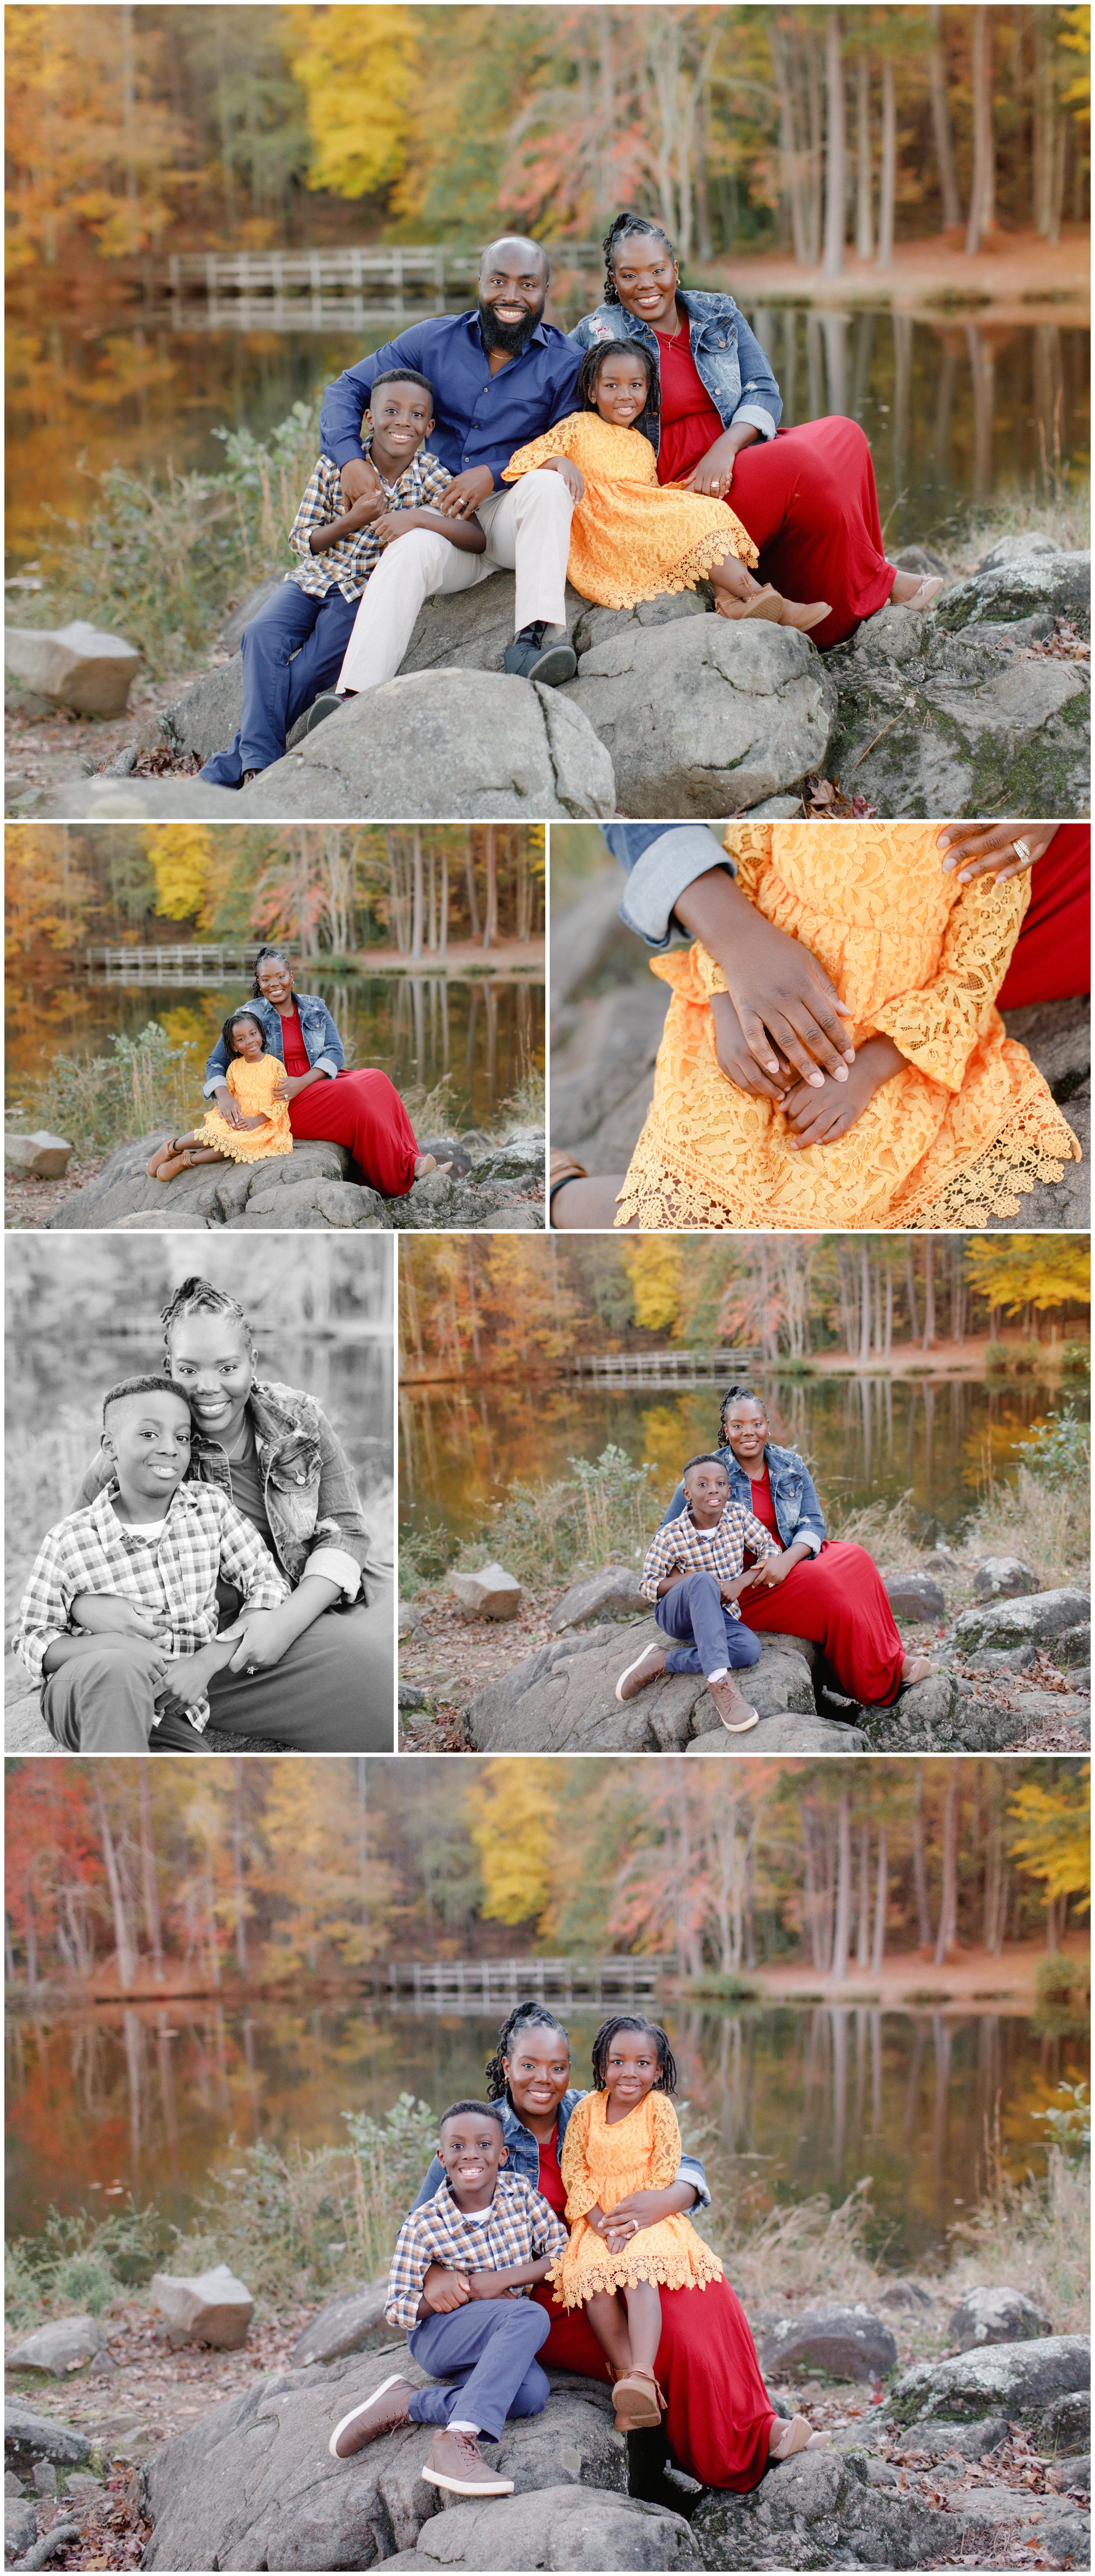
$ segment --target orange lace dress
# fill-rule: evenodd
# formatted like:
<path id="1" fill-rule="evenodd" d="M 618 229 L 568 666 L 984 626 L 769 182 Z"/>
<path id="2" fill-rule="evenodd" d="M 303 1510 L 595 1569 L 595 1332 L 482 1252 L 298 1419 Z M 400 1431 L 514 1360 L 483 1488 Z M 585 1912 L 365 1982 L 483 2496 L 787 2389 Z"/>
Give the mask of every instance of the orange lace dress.
<path id="1" fill-rule="evenodd" d="M 643 2189 L 665 2189 L 676 2180 L 681 2154 L 680 2129 L 673 2107 L 666 2094 L 652 2090 L 621 2122 L 607 2124 L 608 2094 L 591 2092 L 577 2104 L 567 2125 L 560 2161 L 571 2233 L 568 2245 L 549 2273 L 561 2305 L 575 2308 L 594 2294 L 647 2281 L 672 2289 L 704 2286 L 723 2277 L 722 2264 L 683 2215 L 674 2215 L 634 2234 L 624 2249 L 613 2255 L 586 2216 L 595 2204 L 607 2214 L 630 2193 Z"/>
<path id="2" fill-rule="evenodd" d="M 292 1151 L 293 1142 L 288 1103 L 273 1101 L 274 1085 L 284 1077 L 285 1068 L 280 1058 L 265 1054 L 252 1064 L 242 1057 L 232 1057 L 225 1076 L 226 1084 L 245 1117 L 266 1113 L 268 1122 L 264 1127 L 242 1132 L 230 1126 L 215 1107 L 210 1109 L 197 1133 L 204 1144 L 217 1146 L 223 1154 L 243 1164 Z"/>
<path id="3" fill-rule="evenodd" d="M 1059 1180 L 1081 1149 L 1024 1047 L 1007 1037 L 995 1004 L 1029 898 L 1029 876 L 960 885 L 941 869 L 934 824 L 732 824 L 724 844 L 738 862 L 738 884 L 765 917 L 809 948 L 851 1010 L 850 1044 L 885 1031 L 909 1062 L 878 1088 L 857 1122 L 835 1143 L 791 1152 L 786 1121 L 773 1102 L 741 1092 L 717 1067 L 710 996 L 726 989 L 724 974 L 700 943 L 651 959 L 652 970 L 673 987 L 656 1066 L 654 1100 L 619 1197 L 618 1226 L 635 1216 L 641 1229 L 977 1228 L 992 1215 L 1019 1216 L 1022 1194 L 1040 1180 Z"/>
<path id="4" fill-rule="evenodd" d="M 655 451 L 642 433 L 605 422 L 596 412 L 575 412 L 513 455 L 501 478 L 509 483 L 544 465 L 552 455 L 566 455 L 579 467 L 585 482 L 584 498 L 574 506 L 567 574 L 575 589 L 589 601 L 619 609 L 692 587 L 730 552 L 752 568 L 759 560 L 757 549 L 741 522 L 724 502 L 673 486 L 659 487 Z"/>

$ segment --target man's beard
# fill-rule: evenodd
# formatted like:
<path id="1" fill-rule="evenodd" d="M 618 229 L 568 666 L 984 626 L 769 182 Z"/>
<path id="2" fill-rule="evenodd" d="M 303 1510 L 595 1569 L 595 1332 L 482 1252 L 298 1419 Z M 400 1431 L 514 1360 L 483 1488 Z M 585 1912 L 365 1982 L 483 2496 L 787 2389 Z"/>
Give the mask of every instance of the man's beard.
<path id="1" fill-rule="evenodd" d="M 501 349 L 511 356 L 519 356 L 528 344 L 542 317 L 543 305 L 533 312 L 526 312 L 518 323 L 507 324 L 498 319 L 493 307 L 486 306 L 480 301 L 478 308 L 482 338 L 486 350 Z"/>

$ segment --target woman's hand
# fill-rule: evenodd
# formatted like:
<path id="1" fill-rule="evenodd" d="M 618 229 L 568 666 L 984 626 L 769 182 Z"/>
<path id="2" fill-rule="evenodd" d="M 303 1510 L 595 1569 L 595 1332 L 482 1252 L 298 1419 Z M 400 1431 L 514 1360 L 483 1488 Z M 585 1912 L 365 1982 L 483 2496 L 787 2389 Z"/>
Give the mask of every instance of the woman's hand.
<path id="1" fill-rule="evenodd" d="M 273 1669 L 282 1659 L 298 1631 L 297 1624 L 288 1625 L 278 1610 L 258 1610 L 248 1615 L 245 1611 L 234 1625 L 233 1634 L 238 1628 L 239 1642 L 230 1660 L 229 1670 L 237 1672 L 254 1668 L 257 1672 Z"/>
<path id="2" fill-rule="evenodd" d="M 722 970 L 746 1048 L 761 1073 L 778 1079 L 781 1060 L 817 1088 L 825 1072 L 840 1080 L 854 1053 L 845 1022 L 854 1015 L 840 1000 L 830 979 L 805 945 L 767 920 L 721 866 L 704 872 L 677 896 L 673 912 L 684 928 L 701 941 Z"/>
<path id="3" fill-rule="evenodd" d="M 782 1550 L 777 1554 L 759 1561 L 752 1570 L 752 1586 L 759 1591 L 767 1591 L 777 1588 L 787 1579 L 797 1560 L 789 1551 Z"/>
<path id="4" fill-rule="evenodd" d="M 243 1129 L 246 1124 L 244 1117 L 231 1091 L 226 1084 L 218 1084 L 215 1094 L 215 1106 L 227 1124 L 232 1128 Z"/>
<path id="5" fill-rule="evenodd" d="M 714 1030 L 716 1057 L 720 1070 L 735 1087 L 752 1096 L 763 1097 L 779 1103 L 796 1078 L 786 1059 L 776 1055 L 777 1073 L 769 1074 L 761 1070 L 746 1043 L 737 1010 L 728 993 L 713 993 L 710 1002 Z"/>
<path id="6" fill-rule="evenodd" d="M 615 2205 L 609 2223 L 616 2225 L 627 2223 L 633 2233 L 650 2227 L 679 2212 L 682 2204 L 682 2189 L 678 2182 L 664 2190 L 652 2189 L 639 2190 L 624 2197 Z M 695 2202 L 695 2191 L 686 2185 L 689 2195 L 689 2206 Z"/>
<path id="7" fill-rule="evenodd" d="M 715 442 L 683 481 L 682 488 L 691 489 L 704 496 L 724 498 L 732 485 L 736 456 L 743 448 L 755 442 L 760 434 L 751 423 L 736 429 L 732 423 Z"/>
<path id="8" fill-rule="evenodd" d="M 313 1080 L 314 1075 L 312 1070 L 307 1075 L 291 1077 L 283 1074 L 274 1086 L 272 1096 L 275 1101 L 289 1103 Z"/>
<path id="9" fill-rule="evenodd" d="M 937 835 L 937 845 L 943 853 L 942 866 L 944 874 L 959 870 L 958 883 L 967 884 L 984 875 L 993 875 L 999 883 L 1022 873 L 1044 854 L 1059 827 L 1055 824 L 1010 822 L 1001 825 L 949 823 Z M 1026 846 L 1026 857 L 1017 854 L 1016 845 L 1021 840 Z"/>
<path id="10" fill-rule="evenodd" d="M 545 460 L 544 470 L 553 470 L 560 476 L 575 503 L 583 499 L 585 492 L 584 478 L 580 470 L 572 460 L 563 456 L 554 456 Z"/>
<path id="11" fill-rule="evenodd" d="M 786 1095 L 782 1110 L 796 1133 L 788 1139 L 789 1151 L 835 1142 L 859 1120 L 877 1089 L 905 1066 L 905 1060 L 890 1038 L 881 1035 L 871 1038 L 858 1050 L 850 1074 L 840 1086 L 826 1078 L 820 1089 L 800 1083 Z"/>
<path id="12" fill-rule="evenodd" d="M 469 2276 L 434 2262 L 427 2271 L 421 2295 L 427 2309 L 434 2313 L 448 2313 L 467 2303 L 471 2295 Z"/>

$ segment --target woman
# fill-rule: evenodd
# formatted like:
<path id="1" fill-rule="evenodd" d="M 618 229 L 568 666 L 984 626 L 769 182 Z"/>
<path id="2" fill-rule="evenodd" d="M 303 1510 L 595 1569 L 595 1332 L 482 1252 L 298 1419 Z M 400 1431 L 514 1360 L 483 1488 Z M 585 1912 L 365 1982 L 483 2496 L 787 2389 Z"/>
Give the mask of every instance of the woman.
<path id="1" fill-rule="evenodd" d="M 932 1667 L 927 1655 L 905 1652 L 878 1569 L 865 1549 L 847 1542 L 829 1542 L 813 1482 L 800 1454 L 773 1443 L 763 1398 L 743 1385 L 734 1385 L 721 1400 L 718 1453 L 728 1471 L 732 1495 L 781 1541 L 781 1553 L 756 1565 L 752 1586 L 740 1595 L 741 1621 L 756 1632 L 772 1631 L 811 1640 L 819 1646 L 843 1693 L 863 1705 L 891 1705 L 901 1691 L 928 1677 Z M 663 1519 L 667 1522 L 684 1510 L 684 1488 L 679 1485 Z"/>
<path id="2" fill-rule="evenodd" d="M 664 2480 L 666 2444 L 679 2465 L 703 2484 L 745 2493 L 757 2484 L 772 2451 L 780 2457 L 780 2435 L 771 2440 L 774 2409 L 764 2387 L 749 2326 L 726 2280 L 699 2289 L 661 2290 L 662 2336 L 656 2359 L 656 2377 L 667 2401 L 663 2431 L 629 2435 L 629 2492 L 681 2511 L 681 2494 Z M 534 2184 L 560 2216 L 566 2212 L 559 2158 L 570 2115 L 583 2095 L 570 2084 L 570 2043 L 564 2028 L 543 2005 L 526 2001 L 505 2020 L 486 2072 L 486 2097 L 501 2105 L 510 2164 Z M 606 2358 L 581 2310 L 564 2310 L 547 2282 L 531 2293 L 551 2316 L 551 2330 L 537 2357 L 543 2366 L 604 2380 L 610 2375 Z M 612 2230 L 628 2225 L 633 2233 L 680 2211 L 711 2204 L 701 2164 L 683 2156 L 676 2181 L 664 2191 L 638 2191 L 612 2211 Z M 435 2157 L 416 2201 L 418 2207 L 443 2184 L 443 2169 Z"/>
<path id="3" fill-rule="evenodd" d="M 166 1372 L 190 1402 L 193 1430 L 190 1477 L 219 1484 L 258 1531 L 294 1589 L 279 1610 L 254 1613 L 240 1624 L 238 1652 L 210 1684 L 212 1726 L 221 1735 L 266 1738 L 279 1749 L 308 1753 L 387 1752 L 392 1749 L 392 1595 L 390 1570 L 372 1544 L 346 1455 L 317 1401 L 305 1392 L 257 1378 L 251 1328 L 238 1301 L 199 1276 L 187 1278 L 163 1310 Z M 151 1751 L 209 1749 L 184 1719 L 165 1716 L 151 1735 Z M 74 1508 L 86 1507 L 111 1479 L 112 1469 L 101 1451 L 85 1475 Z M 240 1604 L 227 1588 L 221 1602 L 221 1633 L 236 1619 Z"/>
<path id="4" fill-rule="evenodd" d="M 639 339 L 659 357 L 661 388 L 660 417 L 644 414 L 637 424 L 658 451 L 658 479 L 728 500 L 759 550 L 759 582 L 797 599 L 828 601 L 831 614 L 813 629 L 813 641 L 822 648 L 837 644 L 886 604 L 918 610 L 930 606 L 943 584 L 897 570 L 884 556 L 872 459 L 864 432 L 852 419 L 837 414 L 787 431 L 777 429 L 783 403 L 769 362 L 730 295 L 682 291 L 673 246 L 662 228 L 632 213 L 620 214 L 605 237 L 606 276 L 603 302 L 571 334 L 585 348 L 604 338 Z"/>
<path id="5" fill-rule="evenodd" d="M 411 1125 L 399 1094 L 387 1075 L 375 1068 L 344 1071 L 344 1049 L 335 1023 L 320 997 L 297 993 L 291 965 L 283 951 L 267 945 L 258 952 L 253 991 L 268 1050 L 282 1058 L 286 1073 L 274 1096 L 287 1102 L 293 1139 L 324 1140 L 349 1148 L 355 1176 L 387 1197 L 405 1196 L 417 1179 L 438 1168 L 434 1156 L 419 1154 Z M 207 1061 L 205 1089 L 230 1127 L 243 1125 L 242 1114 L 226 1082 L 227 1056 L 222 1035 Z"/>

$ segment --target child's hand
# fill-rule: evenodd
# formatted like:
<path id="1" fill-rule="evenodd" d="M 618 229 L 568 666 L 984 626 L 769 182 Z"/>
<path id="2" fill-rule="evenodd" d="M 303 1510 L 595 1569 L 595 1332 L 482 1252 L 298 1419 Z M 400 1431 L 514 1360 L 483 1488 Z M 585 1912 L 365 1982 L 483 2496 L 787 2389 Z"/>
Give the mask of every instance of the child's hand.
<path id="1" fill-rule="evenodd" d="M 269 1123 L 269 1113 L 259 1113 L 242 1117 L 239 1123 L 244 1130 L 252 1130 Z"/>
<path id="2" fill-rule="evenodd" d="M 737 1010 L 728 993 L 713 993 L 710 1002 L 715 1038 L 716 1057 L 721 1071 L 735 1087 L 748 1094 L 779 1102 L 795 1080 L 794 1072 L 785 1057 L 776 1052 L 777 1074 L 771 1075 L 762 1071 L 746 1044 Z"/>
<path id="3" fill-rule="evenodd" d="M 421 2295 L 427 2307 L 434 2313 L 448 2313 L 467 2303 L 472 2294 L 468 2275 L 435 2263 L 430 2265 L 426 2274 Z"/>
<path id="4" fill-rule="evenodd" d="M 859 1120 L 877 1089 L 903 1067 L 905 1060 L 889 1038 L 879 1035 L 867 1041 L 858 1051 L 847 1079 L 838 1086 L 827 1074 L 819 1089 L 798 1082 L 783 1100 L 783 1112 L 795 1132 L 788 1140 L 789 1151 L 835 1142 Z"/>
<path id="5" fill-rule="evenodd" d="M 134 1635 L 150 1641 L 155 1635 L 155 1626 L 152 1614 L 120 1596 L 84 1594 L 75 1598 L 70 1607 L 70 1620 L 86 1633 Z"/>
<path id="6" fill-rule="evenodd" d="M 545 470 L 554 470 L 563 481 L 575 503 L 581 501 L 585 493 L 584 478 L 579 468 L 571 459 L 561 456 L 554 456 L 545 460 Z"/>
<path id="7" fill-rule="evenodd" d="M 374 524 L 387 509 L 387 497 L 379 481 L 376 486 L 360 496 L 345 515 L 346 529 L 355 531 L 363 527 Z"/>
<path id="8" fill-rule="evenodd" d="M 374 532 L 384 547 L 421 524 L 429 524 L 426 515 L 414 509 L 392 509 L 386 506 L 376 518 L 374 524 Z"/>

